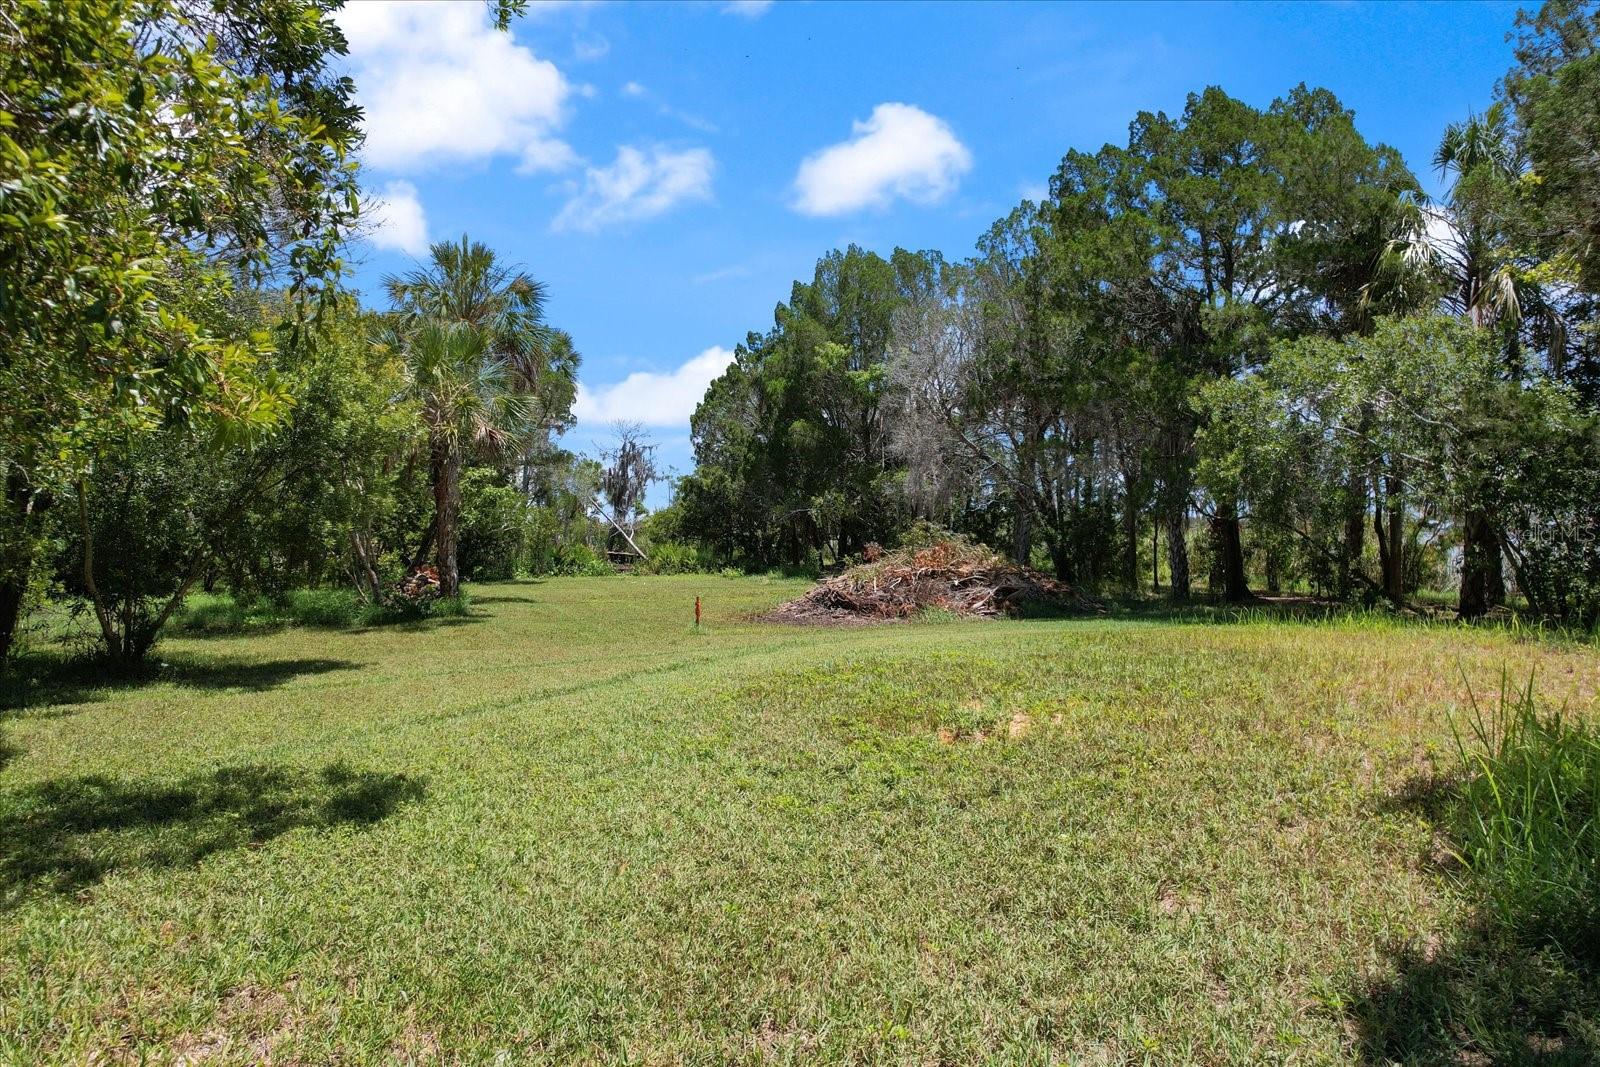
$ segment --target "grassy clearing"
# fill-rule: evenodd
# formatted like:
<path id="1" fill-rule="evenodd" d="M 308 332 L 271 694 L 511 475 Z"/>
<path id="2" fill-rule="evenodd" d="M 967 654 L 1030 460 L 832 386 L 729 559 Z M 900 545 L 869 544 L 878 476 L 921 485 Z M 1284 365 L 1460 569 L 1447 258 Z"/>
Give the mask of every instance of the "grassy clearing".
<path id="1" fill-rule="evenodd" d="M 475 587 L 470 615 L 394 627 L 175 638 L 150 676 L 112 683 L 33 659 L 0 702 L 0 1062 L 382 1063 L 677 1062 L 1354 1063 L 1595 1062 L 1600 1001 L 1593 977 L 1565 954 L 1487 938 L 1451 860 L 1442 780 L 1458 761 L 1448 714 L 1513 666 L 1578 718 L 1596 713 L 1600 662 L 1592 647 L 1529 642 L 1505 633 L 1343 620 L 1213 625 L 1145 617 L 810 629 L 741 622 L 801 590 L 800 582 L 677 577 L 558 580 Z M 708 625 L 691 626 L 694 595 L 703 595 Z"/>

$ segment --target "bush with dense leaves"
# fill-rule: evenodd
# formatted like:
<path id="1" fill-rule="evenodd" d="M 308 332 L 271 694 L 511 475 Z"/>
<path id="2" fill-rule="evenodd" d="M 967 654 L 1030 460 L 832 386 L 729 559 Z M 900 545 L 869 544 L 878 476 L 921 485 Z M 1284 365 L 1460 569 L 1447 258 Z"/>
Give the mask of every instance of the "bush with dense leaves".
<path id="1" fill-rule="evenodd" d="M 693 546 L 676 542 L 666 541 L 650 545 L 648 557 L 635 565 L 634 571 L 640 574 L 665 575 L 705 572 L 710 566 L 710 554 Z"/>

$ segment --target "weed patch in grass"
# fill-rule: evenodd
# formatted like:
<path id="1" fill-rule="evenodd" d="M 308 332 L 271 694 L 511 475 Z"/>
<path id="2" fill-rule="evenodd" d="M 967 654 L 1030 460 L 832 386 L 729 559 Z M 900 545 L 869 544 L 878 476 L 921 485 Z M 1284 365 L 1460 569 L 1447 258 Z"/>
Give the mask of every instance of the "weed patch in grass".
<path id="1" fill-rule="evenodd" d="M 1493 922 L 1533 944 L 1548 942 L 1589 965 L 1600 965 L 1600 729 L 1557 710 L 1541 711 L 1535 697 L 1533 677 L 1518 689 L 1503 677 L 1497 701 L 1487 707 L 1474 698 L 1464 722 L 1458 726 L 1457 741 L 1465 782 L 1454 820 L 1465 863 L 1475 873 Z"/>
<path id="2" fill-rule="evenodd" d="M 1539 706 L 1533 678 L 1517 687 L 1502 673 L 1496 700 L 1481 702 L 1468 686 L 1468 711 L 1452 720 L 1457 764 L 1451 778 L 1432 778 L 1405 798 L 1446 830 L 1452 860 L 1444 873 L 1463 885 L 1474 910 L 1457 931 L 1396 953 L 1393 976 L 1368 991 L 1354 1006 L 1366 1054 L 1374 1063 L 1587 1065 L 1600 1062 L 1600 734 L 1592 722 Z"/>

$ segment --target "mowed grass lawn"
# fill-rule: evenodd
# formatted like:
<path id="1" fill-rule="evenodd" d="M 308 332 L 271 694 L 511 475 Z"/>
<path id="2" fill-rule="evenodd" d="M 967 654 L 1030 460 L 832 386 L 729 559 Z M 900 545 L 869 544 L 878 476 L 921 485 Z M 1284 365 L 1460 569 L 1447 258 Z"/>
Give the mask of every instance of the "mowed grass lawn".
<path id="1" fill-rule="evenodd" d="M 699 577 L 550 580 L 475 587 L 472 617 L 401 627 L 168 640 L 157 679 L 109 685 L 27 664 L 38 679 L 7 678 L 0 720 L 0 1062 L 313 1064 L 618 1062 L 1227 1063 L 1470 1062 L 1463 1004 L 1497 996 L 1480 963 L 1451 965 L 1469 936 L 1468 901 L 1431 810 L 1431 783 L 1455 764 L 1447 712 L 1509 669 L 1580 714 L 1595 713 L 1600 661 L 1593 648 L 1516 640 L 1502 632 L 1386 625 L 1083 619 L 811 629 L 751 623 L 748 616 L 800 591 L 803 583 Z M 1588 1056 L 1568 1038 L 1529 1055 Z M 705 597 L 705 628 L 691 627 L 694 595 Z M 1588 1010 L 1566 995 L 1540 1011 Z"/>

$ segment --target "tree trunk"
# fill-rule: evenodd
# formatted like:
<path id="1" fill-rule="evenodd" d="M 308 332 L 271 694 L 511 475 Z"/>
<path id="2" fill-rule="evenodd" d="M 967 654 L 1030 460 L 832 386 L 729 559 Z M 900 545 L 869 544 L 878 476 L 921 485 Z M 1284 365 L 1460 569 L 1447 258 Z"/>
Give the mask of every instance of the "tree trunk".
<path id="1" fill-rule="evenodd" d="M 1237 516 L 1236 505 L 1231 502 L 1219 507 L 1217 515 L 1213 520 L 1213 530 L 1216 551 L 1221 572 L 1224 598 L 1230 602 L 1242 602 L 1250 598 L 1245 571 L 1240 522 Z"/>
<path id="2" fill-rule="evenodd" d="M 1130 593 L 1138 593 L 1138 563 L 1137 559 L 1140 536 L 1139 525 L 1139 513 L 1133 506 L 1129 497 L 1125 497 L 1123 512 L 1123 521 L 1125 541 L 1124 549 L 1123 572 L 1124 583 Z"/>
<path id="3" fill-rule="evenodd" d="M 427 559 L 432 548 L 437 531 L 437 513 L 431 519 L 415 551 L 411 556 L 407 568 L 408 572 L 413 571 Z"/>
<path id="4" fill-rule="evenodd" d="M 1384 596 L 1397 606 L 1403 603 L 1403 547 L 1401 542 L 1402 508 L 1398 479 L 1391 473 L 1380 479 L 1374 474 L 1373 486 L 1382 485 L 1383 491 L 1374 501 L 1372 518 L 1379 556 L 1381 590 Z"/>
<path id="5" fill-rule="evenodd" d="M 1159 553 L 1160 531 L 1160 523 L 1158 518 L 1153 515 L 1152 528 L 1152 592 L 1159 594 L 1160 590 L 1160 562 Z"/>
<path id="6" fill-rule="evenodd" d="M 1383 502 L 1381 497 L 1374 500 L 1371 518 L 1377 546 L 1379 570 L 1379 588 L 1386 596 L 1390 583 L 1390 575 L 1392 568 L 1390 551 L 1383 519 Z"/>
<path id="7" fill-rule="evenodd" d="M 1388 535 L 1390 563 L 1389 573 L 1385 575 L 1385 592 L 1396 605 L 1403 603 L 1405 595 L 1404 582 L 1405 567 L 1403 529 L 1403 499 L 1399 478 L 1390 474 L 1386 490 L 1388 501 Z"/>
<path id="8" fill-rule="evenodd" d="M 49 495 L 32 493 L 17 474 L 7 478 L 4 500 L 0 504 L 4 509 L 3 522 L 15 524 L 11 559 L 4 561 L 6 578 L 0 581 L 0 666 L 5 663 L 13 646 L 35 560 L 35 547 L 32 526 L 34 516 L 49 506 Z"/>
<path id="9" fill-rule="evenodd" d="M 1486 513 L 1478 508 L 1467 511 L 1463 524 L 1461 579 L 1458 606 L 1458 616 L 1465 619 L 1483 617 L 1504 595 L 1504 582 L 1498 534 Z"/>
<path id="10" fill-rule="evenodd" d="M 840 520 L 838 540 L 840 556 L 845 556 L 854 554 L 860 551 L 863 546 L 861 541 L 855 534 L 851 524 L 846 518 Z M 797 564 L 802 561 L 799 552 L 791 552 L 792 562 Z"/>
<path id="11" fill-rule="evenodd" d="M 20 619 L 22 607 L 26 592 L 31 561 L 25 561 L 22 566 L 27 568 L 0 583 L 0 667 L 6 662 L 11 650 Z"/>
<path id="12" fill-rule="evenodd" d="M 1013 554 L 1016 565 L 1024 567 L 1028 566 L 1031 559 L 1031 524 L 1028 510 L 1019 497 L 1014 506 Z"/>
<path id="13" fill-rule="evenodd" d="M 436 513 L 436 555 L 441 597 L 456 597 L 459 593 L 459 578 L 457 554 L 457 523 L 459 504 L 459 476 L 460 458 L 452 447 L 443 443 L 435 445 L 432 459 Z"/>
<path id="14" fill-rule="evenodd" d="M 1181 601 L 1187 601 L 1192 593 L 1186 540 L 1187 530 L 1186 508 L 1177 508 L 1168 515 L 1166 522 L 1170 578 L 1173 599 Z"/>
<path id="15" fill-rule="evenodd" d="M 359 530 L 352 529 L 350 535 L 356 566 L 356 583 L 358 592 L 369 602 L 375 603 L 382 600 L 381 585 L 372 558 L 371 550 L 366 534 Z"/>
<path id="16" fill-rule="evenodd" d="M 1353 595 L 1358 584 L 1358 577 L 1364 553 L 1366 523 L 1367 489 L 1365 479 L 1358 473 L 1352 476 L 1350 490 L 1352 504 L 1346 515 L 1341 564 L 1341 570 L 1337 578 L 1340 599 L 1348 599 Z"/>
<path id="17" fill-rule="evenodd" d="M 1076 575 L 1069 544 L 1066 539 L 1053 534 L 1049 540 L 1049 552 L 1052 562 L 1056 580 L 1075 585 Z"/>

